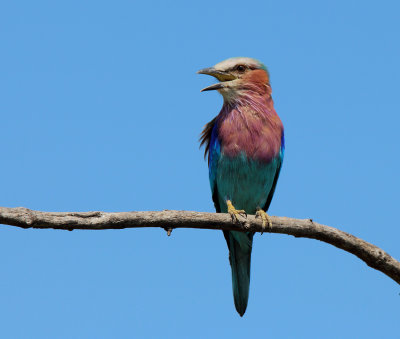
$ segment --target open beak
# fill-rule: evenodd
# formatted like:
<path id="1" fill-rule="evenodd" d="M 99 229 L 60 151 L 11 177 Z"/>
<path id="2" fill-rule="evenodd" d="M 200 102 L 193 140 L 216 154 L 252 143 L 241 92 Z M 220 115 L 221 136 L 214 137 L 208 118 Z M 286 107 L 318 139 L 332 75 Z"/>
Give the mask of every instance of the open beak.
<path id="1" fill-rule="evenodd" d="M 218 70 L 212 67 L 208 68 L 205 68 L 198 71 L 197 74 L 203 74 L 210 75 L 214 77 L 220 81 L 220 82 L 207 87 L 202 89 L 201 92 L 206 91 L 212 90 L 216 90 L 228 87 L 230 80 L 232 80 L 236 79 L 236 77 L 230 73 Z"/>
<path id="2" fill-rule="evenodd" d="M 201 92 L 213 90 L 216 90 L 221 89 L 226 87 L 224 83 L 222 82 L 223 83 L 219 82 L 221 83 L 217 83 L 204 88 L 199 91 Z"/>

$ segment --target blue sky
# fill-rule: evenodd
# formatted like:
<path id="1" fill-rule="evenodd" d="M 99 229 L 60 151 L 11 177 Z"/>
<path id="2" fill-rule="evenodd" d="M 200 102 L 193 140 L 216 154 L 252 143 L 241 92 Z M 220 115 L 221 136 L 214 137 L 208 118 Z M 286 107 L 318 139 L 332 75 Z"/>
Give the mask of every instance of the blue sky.
<path id="1" fill-rule="evenodd" d="M 172 209 L 214 211 L 209 190 L 207 167 L 197 142 L 202 126 L 218 113 L 223 99 L 216 93 L 199 93 L 200 89 L 212 83 L 212 79 L 194 74 L 197 70 L 233 56 L 250 56 L 262 60 L 270 69 L 275 107 L 285 126 L 286 140 L 285 160 L 270 213 L 274 215 L 308 218 L 339 228 L 380 246 L 396 258 L 400 258 L 400 232 L 398 216 L 400 162 L 398 157 L 400 28 L 398 17 L 400 6 L 397 1 L 300 1 L 142 2 L 128 1 L 14 1 L 0 4 L 0 93 L 1 131 L 0 206 L 19 206 L 48 211 L 115 211 Z M 396 283 L 349 254 L 324 243 L 282 235 L 255 235 L 249 307 L 243 319 L 237 315 L 233 303 L 227 249 L 221 231 L 175 230 L 169 239 L 161 229 L 134 229 L 110 231 L 82 231 L 24 230 L 2 225 L 0 229 L 0 332 L 2 338 L 351 338 L 399 337 L 400 288 Z"/>

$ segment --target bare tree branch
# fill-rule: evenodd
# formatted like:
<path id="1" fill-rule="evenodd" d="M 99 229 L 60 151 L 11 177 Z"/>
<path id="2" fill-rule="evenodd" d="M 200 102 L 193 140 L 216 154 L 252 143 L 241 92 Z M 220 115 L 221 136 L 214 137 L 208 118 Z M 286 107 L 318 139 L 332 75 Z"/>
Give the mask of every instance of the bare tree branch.
<path id="1" fill-rule="evenodd" d="M 70 230 L 78 229 L 95 230 L 116 229 L 146 227 L 162 227 L 170 234 L 173 228 L 190 228 L 220 230 L 228 230 L 262 232 L 261 221 L 250 215 L 242 224 L 233 224 L 229 214 L 224 214 L 167 210 L 155 212 L 151 211 L 145 212 L 121 212 L 117 213 L 97 212 L 42 212 L 20 207 L 16 208 L 0 207 L 0 224 L 10 225 L 25 228 L 55 229 Z M 359 238 L 335 228 L 316 223 L 309 219 L 298 219 L 271 216 L 272 226 L 268 232 L 285 234 L 299 237 L 315 239 L 328 243 L 355 255 L 371 267 L 382 272 L 400 284 L 400 263 L 383 250 Z"/>

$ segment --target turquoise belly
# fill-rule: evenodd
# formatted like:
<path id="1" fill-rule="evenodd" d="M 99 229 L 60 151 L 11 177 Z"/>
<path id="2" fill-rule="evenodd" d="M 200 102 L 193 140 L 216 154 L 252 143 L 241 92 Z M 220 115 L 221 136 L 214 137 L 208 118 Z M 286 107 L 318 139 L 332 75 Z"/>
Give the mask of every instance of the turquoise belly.
<path id="1" fill-rule="evenodd" d="M 269 193 L 272 187 L 278 164 L 278 158 L 273 159 L 270 163 L 263 163 L 253 160 L 248 159 L 244 154 L 234 158 L 226 157 L 222 153 L 218 161 L 216 176 L 216 185 L 218 188 L 219 203 L 221 208 L 221 212 L 227 212 L 226 200 L 231 200 L 236 209 L 243 209 L 249 214 L 255 214 L 257 207 L 263 208 L 266 202 Z"/>

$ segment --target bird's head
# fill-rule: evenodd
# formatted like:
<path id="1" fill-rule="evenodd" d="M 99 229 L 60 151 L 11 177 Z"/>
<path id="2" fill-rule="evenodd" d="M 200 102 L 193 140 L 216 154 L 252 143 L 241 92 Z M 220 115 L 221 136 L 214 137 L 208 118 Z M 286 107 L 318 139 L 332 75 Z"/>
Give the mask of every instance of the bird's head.
<path id="1" fill-rule="evenodd" d="M 259 61 L 255 59 L 244 57 L 237 57 L 225 60 L 212 67 L 201 69 L 196 73 L 210 75 L 219 80 L 219 82 L 203 89 L 200 91 L 218 90 L 223 96 L 226 101 L 230 101 L 246 93 L 256 92 L 261 95 L 266 93 L 270 94 L 271 90 L 269 84 L 269 74 L 266 67 Z"/>

